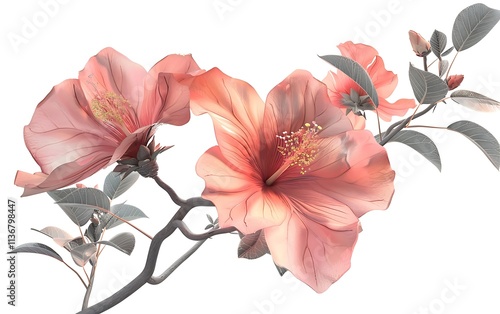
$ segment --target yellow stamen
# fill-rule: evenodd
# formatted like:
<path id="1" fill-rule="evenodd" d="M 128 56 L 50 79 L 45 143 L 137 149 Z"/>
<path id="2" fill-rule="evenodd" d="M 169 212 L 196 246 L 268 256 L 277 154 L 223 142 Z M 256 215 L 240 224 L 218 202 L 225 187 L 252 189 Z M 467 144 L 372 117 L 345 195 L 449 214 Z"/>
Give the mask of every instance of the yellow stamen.
<path id="1" fill-rule="evenodd" d="M 318 152 L 318 143 L 316 139 L 317 135 L 322 129 L 314 120 L 312 123 L 306 123 L 297 132 L 293 132 L 289 135 L 285 130 L 282 135 L 276 135 L 280 142 L 277 149 L 284 158 L 283 164 L 281 166 L 273 175 L 266 180 L 266 185 L 272 185 L 289 167 L 296 166 L 300 167 L 300 174 L 304 175 L 308 170 L 308 168 L 314 160 Z"/>

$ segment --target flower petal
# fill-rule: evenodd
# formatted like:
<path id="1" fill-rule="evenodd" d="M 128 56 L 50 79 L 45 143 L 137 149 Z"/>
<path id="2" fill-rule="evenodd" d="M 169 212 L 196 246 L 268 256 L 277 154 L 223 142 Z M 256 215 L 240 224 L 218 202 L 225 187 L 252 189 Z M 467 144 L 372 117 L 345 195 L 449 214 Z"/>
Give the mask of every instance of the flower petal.
<path id="1" fill-rule="evenodd" d="M 396 75 L 391 71 L 386 70 L 383 60 L 380 56 L 376 56 L 375 60 L 371 66 L 367 70 L 370 76 L 378 94 L 379 98 L 386 98 L 390 96 L 394 91 L 398 83 L 398 79 Z"/>
<path id="2" fill-rule="evenodd" d="M 112 92 L 123 97 L 131 106 L 136 113 L 143 100 L 144 94 L 144 82 L 146 74 L 146 70 L 138 64 L 133 62 L 122 54 L 111 48 L 105 48 L 87 62 L 86 66 L 79 74 L 79 79 L 83 90 L 87 99 L 91 100 L 95 98 L 97 92 L 105 91 Z"/>
<path id="3" fill-rule="evenodd" d="M 202 196 L 212 201 L 216 206 L 221 227 L 234 226 L 240 231 L 246 234 L 253 233 L 264 228 L 280 224 L 286 216 L 289 209 L 289 204 L 270 189 L 263 188 L 263 183 L 260 177 L 257 177 L 253 172 L 247 173 L 241 170 L 239 166 L 231 164 L 223 155 L 219 146 L 214 146 L 201 156 L 196 166 L 197 174 L 204 179 L 206 185 Z"/>
<path id="4" fill-rule="evenodd" d="M 78 182 L 89 177 L 107 165 L 108 159 L 106 155 L 104 157 L 97 153 L 91 158 L 87 157 L 84 161 L 78 160 L 60 165 L 49 174 L 39 173 L 30 174 L 22 171 L 18 171 L 14 182 L 16 186 L 24 187 L 24 192 L 21 196 L 28 196 L 61 188 Z"/>
<path id="5" fill-rule="evenodd" d="M 184 125 L 189 121 L 190 117 L 189 103 L 190 99 L 189 88 L 179 83 L 175 78 L 173 74 L 163 72 L 158 74 L 156 83 L 153 89 L 146 89 L 145 93 L 144 101 L 140 109 L 140 115 L 139 120 L 141 125 L 147 125 L 155 123 L 165 123 L 175 125 Z"/>
<path id="6" fill-rule="evenodd" d="M 337 46 L 343 56 L 347 57 L 355 61 L 361 65 L 365 69 L 367 69 L 369 65 L 373 62 L 375 57 L 379 54 L 376 49 L 370 46 L 363 44 L 357 43 L 359 44 L 355 44 L 351 41 L 348 41 Z"/>
<path id="7" fill-rule="evenodd" d="M 337 139 L 325 139 L 321 146 L 319 159 L 314 162 L 309 172 L 304 175 L 315 181 L 315 189 L 329 191 L 329 196 L 349 207 L 358 218 L 369 211 L 377 209 L 385 209 L 389 206 L 394 190 L 394 182 L 395 172 L 391 169 L 386 150 L 376 142 L 371 132 L 362 130 L 353 130 L 345 133 L 342 137 L 342 144 L 335 148 Z M 331 146 L 331 150 L 326 149 Z"/>
<path id="8" fill-rule="evenodd" d="M 407 113 L 409 109 L 414 108 L 416 104 L 414 99 L 398 99 L 395 103 L 391 103 L 384 99 L 380 99 L 379 103 L 378 112 L 381 119 L 385 121 L 391 121 L 393 116 L 403 116 Z"/>
<path id="9" fill-rule="evenodd" d="M 227 161 L 237 166 L 248 174 L 258 168 L 254 154 L 260 151 L 260 135 L 264 110 L 264 103 L 252 86 L 243 81 L 229 77 L 216 68 L 194 78 L 190 87 L 191 95 L 191 108 L 194 114 L 199 115 L 205 113 L 209 113 L 213 121 L 216 137 L 222 153 Z"/>
<path id="10" fill-rule="evenodd" d="M 30 122 L 24 129 L 24 136 L 27 147 L 35 160 L 41 168 L 42 172 L 49 173 L 61 165 L 82 158 L 89 157 L 98 152 L 103 156 L 111 156 L 118 143 L 114 140 L 89 111 L 87 104 L 77 80 L 67 80 L 53 88 L 43 101 L 38 105 Z"/>
<path id="11" fill-rule="evenodd" d="M 358 237 L 358 221 L 344 229 L 340 230 L 331 229 L 304 216 L 299 212 L 293 211 L 281 225 L 264 229 L 266 241 L 274 261 L 278 265 L 286 268 L 296 277 L 307 284 L 318 293 L 324 292 L 350 268 L 352 252 Z"/>

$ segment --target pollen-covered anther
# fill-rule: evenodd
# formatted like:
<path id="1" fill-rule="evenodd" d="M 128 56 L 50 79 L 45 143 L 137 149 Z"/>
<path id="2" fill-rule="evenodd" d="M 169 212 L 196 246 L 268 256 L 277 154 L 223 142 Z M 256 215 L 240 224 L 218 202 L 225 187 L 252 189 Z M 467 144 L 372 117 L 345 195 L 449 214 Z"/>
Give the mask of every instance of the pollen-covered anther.
<path id="1" fill-rule="evenodd" d="M 309 169 L 309 167 L 316 157 L 318 152 L 318 146 L 317 135 L 323 128 L 314 121 L 310 123 L 305 123 L 298 131 L 289 133 L 285 131 L 281 135 L 277 135 L 278 141 L 277 150 L 284 158 L 283 164 L 271 177 L 266 180 L 266 184 L 271 185 L 287 168 L 294 166 L 300 167 L 300 174 L 305 174 Z"/>

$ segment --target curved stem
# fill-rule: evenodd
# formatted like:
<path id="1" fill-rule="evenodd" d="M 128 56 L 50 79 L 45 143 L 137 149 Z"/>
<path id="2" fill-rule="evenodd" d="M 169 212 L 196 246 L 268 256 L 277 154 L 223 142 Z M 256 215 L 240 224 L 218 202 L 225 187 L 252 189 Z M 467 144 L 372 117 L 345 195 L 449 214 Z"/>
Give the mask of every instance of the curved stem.
<path id="1" fill-rule="evenodd" d="M 386 130 L 386 134 L 379 144 L 383 146 L 384 145 L 393 137 L 406 126 L 413 119 L 415 119 L 427 113 L 428 112 L 438 104 L 436 103 L 429 105 L 427 108 L 420 112 L 416 113 L 413 115 L 405 119 L 403 119 L 393 124 Z"/>
<path id="2" fill-rule="evenodd" d="M 449 76 L 449 74 L 452 67 L 456 58 L 458 55 L 459 51 L 457 51 L 454 56 L 454 57 L 451 62 L 448 68 L 445 78 L 446 80 Z"/>
<path id="3" fill-rule="evenodd" d="M 174 214 L 169 223 L 154 236 L 151 242 L 146 260 L 145 266 L 140 274 L 124 287 L 108 298 L 81 311 L 79 314 L 94 314 L 101 313 L 120 303 L 139 289 L 153 276 L 160 248 L 163 241 L 171 235 L 177 228 L 173 225 L 173 221 L 182 220 L 188 213 L 191 209 L 197 206 L 213 206 L 212 202 L 199 197 L 186 200 L 184 205 L 180 207 L 178 211 Z"/>
<path id="4" fill-rule="evenodd" d="M 65 265 L 77 275 L 82 283 L 83 283 L 84 287 L 87 289 L 88 286 L 87 285 L 79 273 L 73 268 L 66 263 L 67 262 L 61 261 L 64 265 Z"/>
<path id="5" fill-rule="evenodd" d="M 150 239 L 152 239 L 152 236 L 148 234 L 147 233 L 136 226 L 129 221 L 118 216 L 113 213 L 109 210 L 102 208 L 99 207 L 99 210 L 110 215 L 133 228 L 142 234 Z"/>
<path id="6" fill-rule="evenodd" d="M 173 189 L 167 184 L 163 181 L 157 176 L 153 176 L 155 177 L 152 177 L 159 186 L 168 193 L 174 203 L 179 206 L 186 204 L 186 201 L 179 197 Z"/>

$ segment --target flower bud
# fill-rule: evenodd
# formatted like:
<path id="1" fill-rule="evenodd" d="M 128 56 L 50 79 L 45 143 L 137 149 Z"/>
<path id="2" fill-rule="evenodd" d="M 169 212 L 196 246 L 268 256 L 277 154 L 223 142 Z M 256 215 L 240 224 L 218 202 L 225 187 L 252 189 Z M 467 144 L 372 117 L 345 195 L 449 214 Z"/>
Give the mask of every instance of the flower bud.
<path id="1" fill-rule="evenodd" d="M 422 57 L 427 56 L 431 51 L 431 47 L 430 43 L 426 40 L 418 33 L 412 30 L 409 31 L 409 36 L 413 51 L 414 51 L 417 56 Z"/>
<path id="2" fill-rule="evenodd" d="M 448 77 L 446 81 L 447 83 L 449 91 L 450 90 L 452 90 L 458 87 L 462 82 L 464 78 L 464 75 L 452 75 Z"/>

